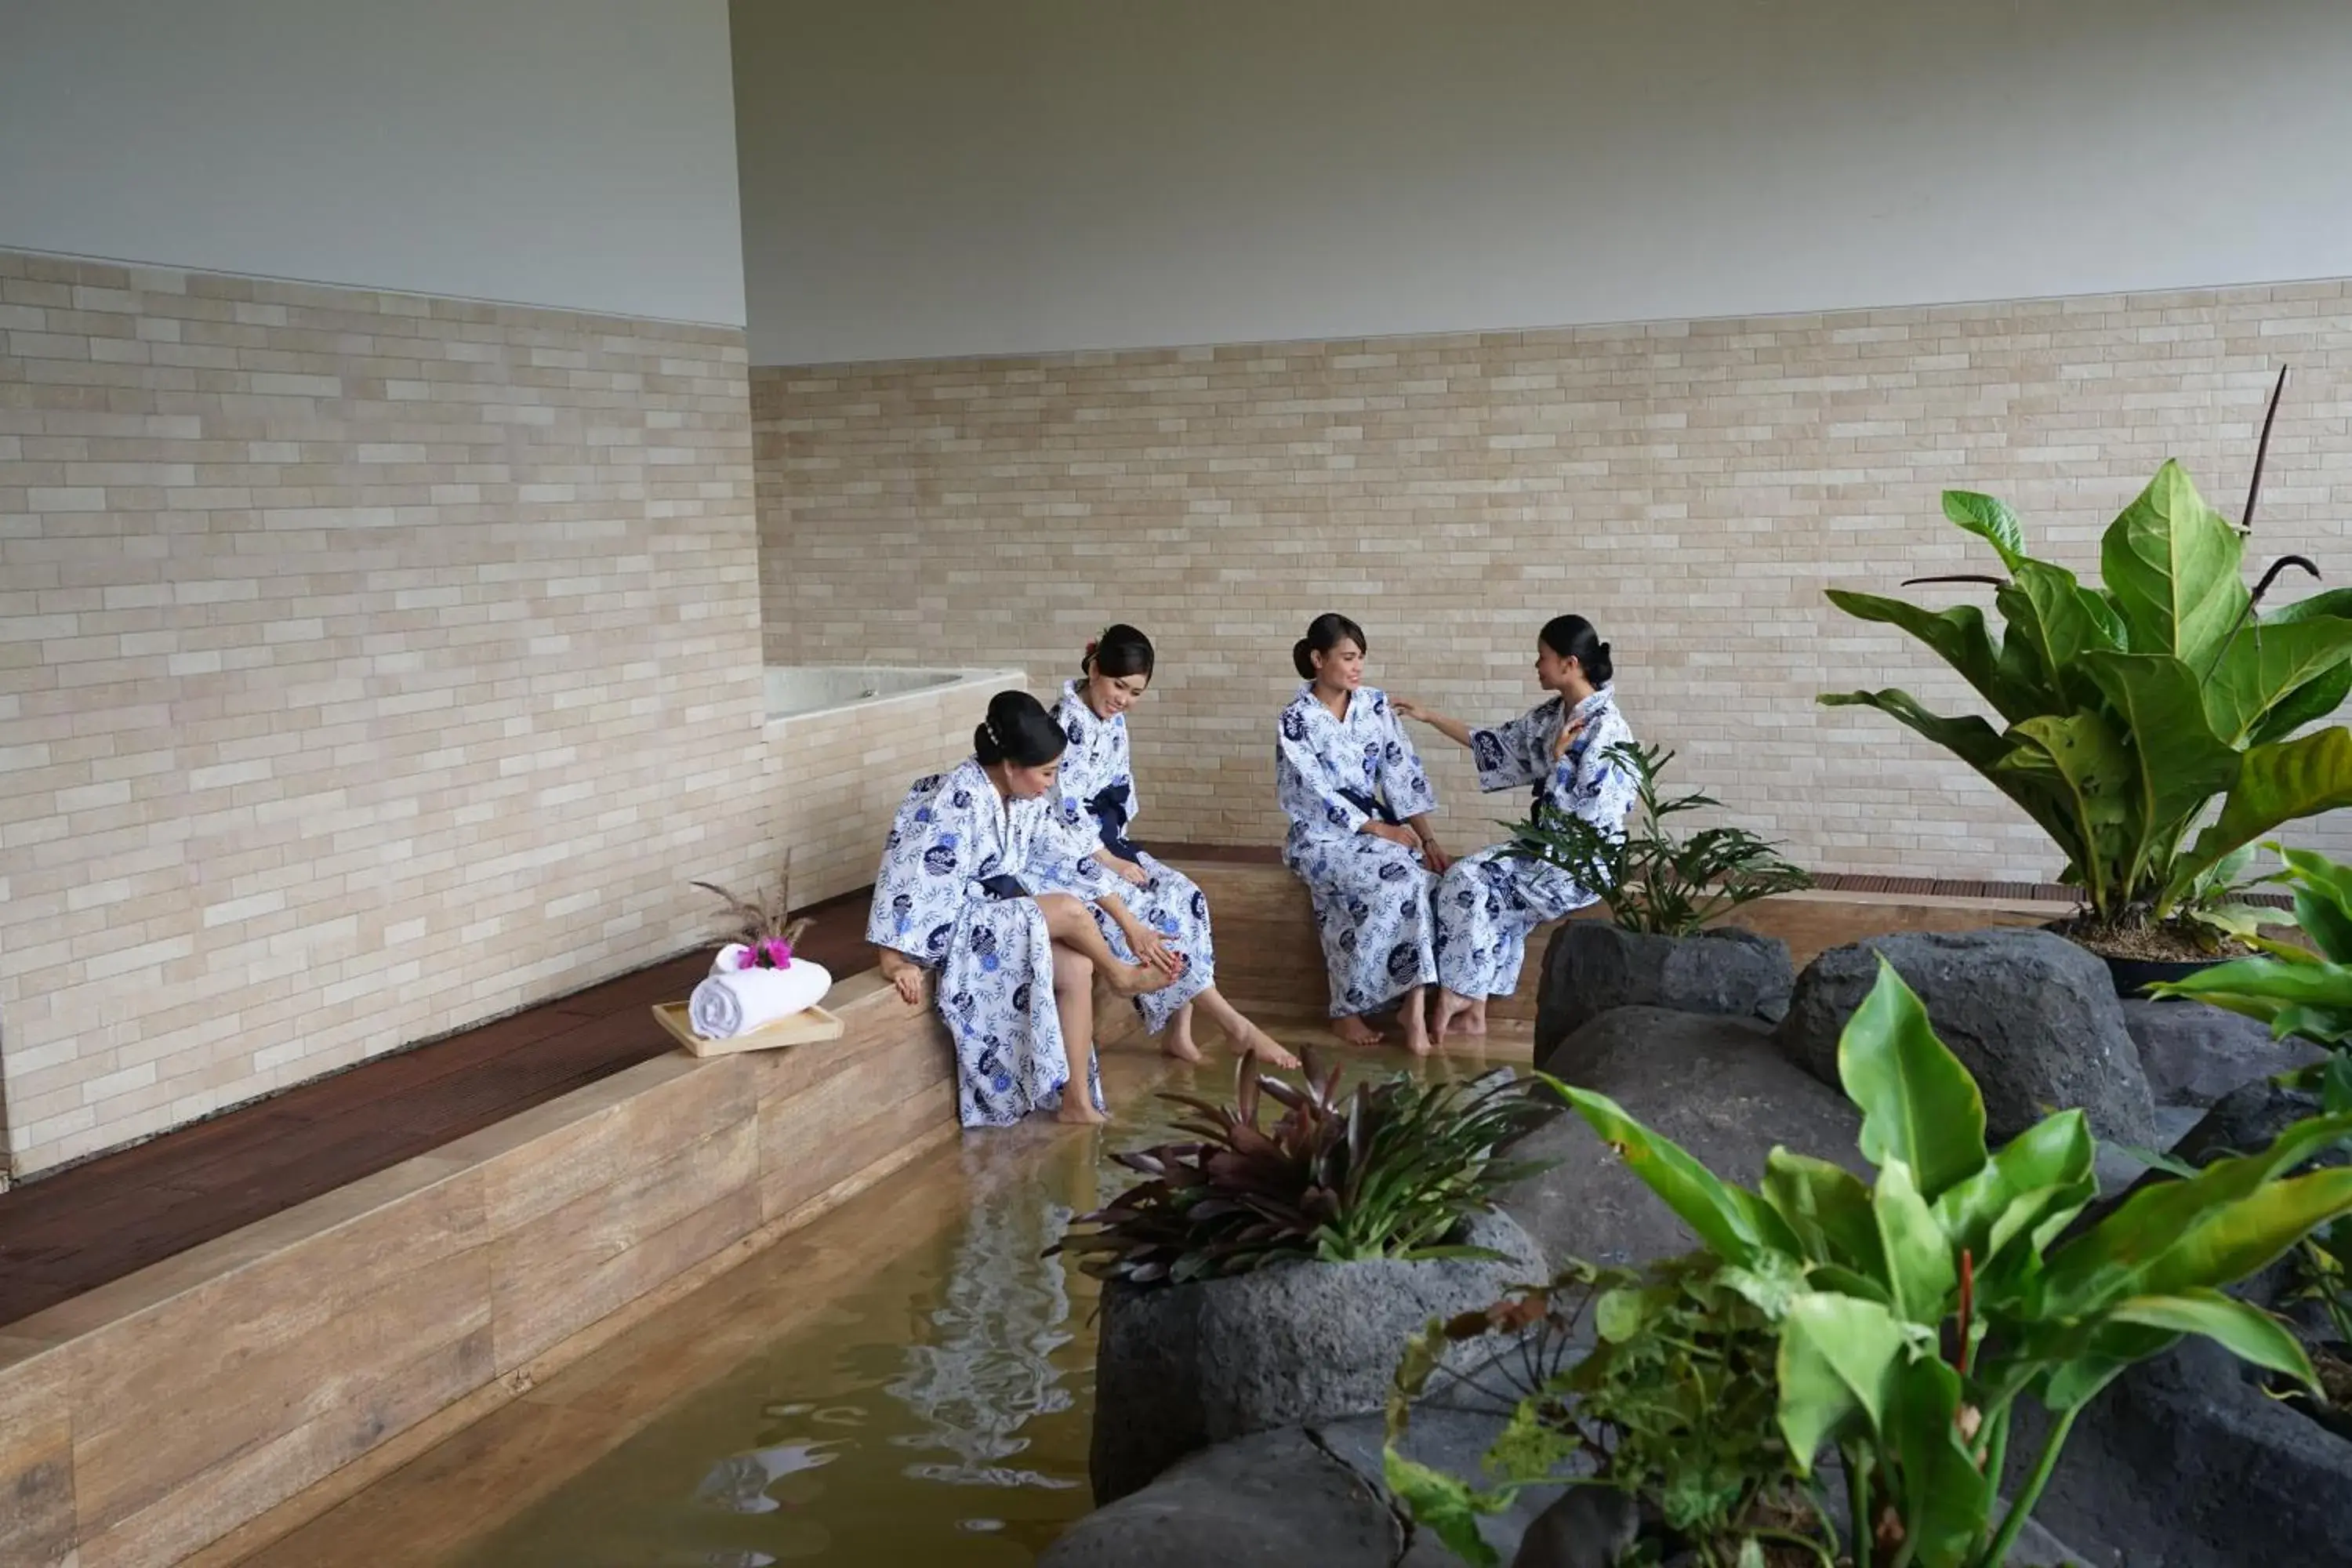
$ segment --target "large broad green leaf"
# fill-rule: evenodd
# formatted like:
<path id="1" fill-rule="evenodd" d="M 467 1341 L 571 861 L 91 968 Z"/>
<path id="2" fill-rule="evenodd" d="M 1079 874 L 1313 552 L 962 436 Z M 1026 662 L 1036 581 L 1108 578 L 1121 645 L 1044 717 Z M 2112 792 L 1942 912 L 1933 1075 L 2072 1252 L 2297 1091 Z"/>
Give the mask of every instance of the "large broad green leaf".
<path id="1" fill-rule="evenodd" d="M 1477 1523 L 1479 1516 L 1497 1512 L 1509 1502 L 1475 1490 L 1457 1479 L 1403 1457 L 1391 1447 L 1384 1451 L 1384 1479 L 1390 1493 L 1404 1504 L 1415 1522 L 1432 1531 L 1465 1563 L 1484 1568 L 1493 1568 L 1501 1562 L 1498 1553 L 1482 1539 Z"/>
<path id="2" fill-rule="evenodd" d="M 1780 1216 L 1750 1193 L 1718 1179 L 1693 1156 L 1637 1121 L 1608 1097 L 1562 1082 L 1548 1075 L 1539 1075 L 1620 1154 L 1630 1169 L 1668 1205 L 1718 1257 L 1743 1267 L 1755 1268 L 1760 1252 L 1769 1249 L 1796 1255 L 1800 1251 L 1795 1238 Z"/>
<path id="3" fill-rule="evenodd" d="M 1958 1282 L 1951 1242 L 1913 1180 L 1910 1168 L 1902 1159 L 1885 1158 L 1873 1194 L 1873 1209 L 1885 1261 L 1885 1276 L 1896 1313 L 1910 1322 L 1932 1327 L 1943 1321 L 1948 1303 Z"/>
<path id="4" fill-rule="evenodd" d="M 2142 1325 L 2102 1321 L 2074 1336 L 2080 1344 L 2073 1353 L 2054 1363 L 2042 1380 L 2037 1396 L 2053 1414 L 2082 1406 L 2126 1368 L 2170 1348 L 2179 1338 L 2179 1332 Z"/>
<path id="5" fill-rule="evenodd" d="M 2129 746 L 2136 771 L 2128 793 L 2134 845 L 2125 887 L 2135 889 L 2156 868 L 2156 857 L 2177 844 L 2182 826 L 2238 777 L 2242 754 L 2211 733 L 2194 671 L 2184 661 L 2166 655 L 2095 653 L 2084 655 L 2084 667 L 2122 715 L 2130 733 Z"/>
<path id="6" fill-rule="evenodd" d="M 2067 1109 L 2042 1120 L 1993 1153 L 1982 1171 L 1941 1193 L 1934 1203 L 1937 1219 L 1954 1246 L 1970 1252 L 1980 1277 L 2020 1236 L 2029 1237 L 2038 1250 L 2096 1195 L 2095 1147 L 2082 1110 Z"/>
<path id="7" fill-rule="evenodd" d="M 1887 1426 L 1899 1460 L 1903 1518 L 1913 1544 L 1910 1561 L 1920 1568 L 1960 1568 L 1985 1523 L 1993 1500 L 1993 1479 L 1981 1471 L 1961 1434 L 1958 1416 L 1963 1393 L 1958 1373 L 1937 1358 L 1919 1355 L 1904 1363 L 1894 1381 Z"/>
<path id="8" fill-rule="evenodd" d="M 2352 1115 L 2315 1117 L 2291 1125 L 2263 1151 L 2216 1159 L 2192 1178 L 2153 1184 L 2137 1190 L 2096 1225 L 2060 1247 L 2050 1258 L 2043 1278 L 2043 1307 L 2054 1320 L 2082 1320 L 2129 1296 L 2231 1283 L 2231 1279 L 2199 1277 L 2188 1268 L 2192 1258 L 2210 1257 L 2211 1246 L 2182 1256 L 2159 1288 L 2147 1284 L 2158 1260 L 2183 1243 L 2208 1217 L 2250 1198 L 2278 1175 L 2352 1132 Z"/>
<path id="9" fill-rule="evenodd" d="M 2326 616 L 2282 625 L 2248 624 L 2235 633 L 2202 689 L 2208 718 L 2215 736 L 2234 747 L 2250 743 L 2264 720 L 2284 699 L 2341 667 L 2352 654 L 2352 619 Z"/>
<path id="10" fill-rule="evenodd" d="M 1857 1415 L 1874 1434 L 1880 1431 L 1896 1378 L 1910 1352 L 1911 1331 L 1881 1304 L 1850 1296 L 1822 1292 L 1799 1297 L 1782 1322 L 1777 1369 L 1780 1390 L 1779 1422 L 1791 1458 L 1801 1473 L 1811 1474 L 1811 1461 L 1823 1445 Z"/>
<path id="11" fill-rule="evenodd" d="M 2230 960 L 2156 987 L 2159 997 L 2192 999 L 2269 1022 L 2284 1008 L 2295 1005 L 2326 1009 L 2352 1009 L 2352 967 L 2336 963 L 2304 963 L 2266 957 Z"/>
<path id="12" fill-rule="evenodd" d="M 1923 1004 L 1894 967 L 1880 955 L 1877 979 L 1841 1036 L 1837 1058 L 1841 1083 L 1864 1117 L 1858 1142 L 1864 1156 L 1882 1165 L 1897 1159 L 1908 1166 L 1921 1194 L 1929 1200 L 1977 1173 L 1986 1163 L 1985 1112 L 1980 1091 L 1963 1065 L 1933 1034 Z"/>
<path id="13" fill-rule="evenodd" d="M 2312 1230 L 2352 1209 L 2352 1170 L 2338 1168 L 2269 1182 L 2240 1198 L 2204 1212 L 2141 1272 L 2137 1293 L 2161 1296 L 2233 1285 L 2270 1263 Z"/>
<path id="14" fill-rule="evenodd" d="M 2295 1336 L 2276 1319 L 2251 1305 L 2211 1289 L 2191 1289 L 2174 1294 L 2130 1298 L 2118 1304 L 2110 1314 L 2116 1321 L 2210 1338 L 2252 1363 L 2294 1377 L 2308 1386 L 2318 1386 L 2307 1358 Z"/>
<path id="15" fill-rule="evenodd" d="M 1832 1264 L 1876 1279 L 1883 1279 L 1884 1263 L 1869 1188 L 1853 1173 L 1835 1164 L 1776 1147 L 1769 1153 L 1759 1195 L 1779 1214 L 1797 1238 L 1808 1262 Z"/>
<path id="16" fill-rule="evenodd" d="M 2006 568 L 2014 574 L 2026 560 L 2021 525 L 2012 510 L 1999 500 L 1976 492 L 1947 489 L 1941 498 L 1945 516 L 1966 531 L 1987 540 L 1995 549 Z"/>
<path id="17" fill-rule="evenodd" d="M 2334 726 L 2293 740 L 2254 746 L 2245 751 L 2218 820 L 2199 834 L 2190 851 L 2177 860 L 2169 886 L 2176 895 L 2226 855 L 2283 825 L 2352 804 L 2352 731 Z"/>
<path id="18" fill-rule="evenodd" d="M 2102 541 L 2102 574 L 2128 626 L 2130 647 L 2137 652 L 2176 656 L 2200 671 L 2209 668 L 2247 608 L 2250 595 L 2241 577 L 2242 548 L 2240 537 L 2226 520 L 2206 504 L 2177 461 L 2167 461 L 2143 492 L 2109 526 Z"/>
<path id="19" fill-rule="evenodd" d="M 1984 614 L 1974 605 L 1958 605 L 1937 613 L 1904 601 L 1871 595 L 1834 589 L 1826 591 L 1833 605 L 1862 620 L 1895 626 L 1921 640 L 1955 668 L 1998 711 L 2011 721 L 2041 709 L 2048 700 L 2031 689 L 2020 689 L 2005 673 L 1987 629 Z"/>
<path id="20" fill-rule="evenodd" d="M 2055 700 L 2065 692 L 2074 661 L 2083 653 L 2098 649 L 2121 650 L 2121 637 L 2113 636 L 2103 600 L 2084 591 L 2073 573 L 2046 563 L 2023 559 L 2012 567 L 2012 583 L 1996 592 L 1995 605 L 2009 625 L 2003 646 L 2004 669 L 2018 679 L 2008 651 L 2012 644 L 2021 645 L 2032 660 L 2034 678 L 2042 690 Z"/>
<path id="21" fill-rule="evenodd" d="M 2075 819 L 2078 840 L 2087 848 L 2096 872 L 2084 876 L 2084 886 L 2093 889 L 2116 887 L 2126 879 L 2141 840 L 2135 816 L 2139 775 L 2138 758 L 2104 713 L 2092 709 L 2064 716 L 2036 717 L 2021 722 L 2010 732 L 2021 744 L 2007 762 L 2011 769 L 2045 772 L 2054 791 L 2062 792 Z M 2082 849 L 2074 854 L 2078 872 L 2084 869 Z"/>
<path id="22" fill-rule="evenodd" d="M 2263 744 L 2288 738 L 2307 726 L 2334 715 L 2352 693 L 2352 661 L 2333 668 L 2284 695 L 2256 725 L 2248 738 L 2252 744 Z"/>
<path id="23" fill-rule="evenodd" d="M 1887 714 L 1932 742 L 1954 752 L 2016 804 L 2047 833 L 2070 861 L 2079 863 L 2083 855 L 2069 802 L 2049 779 L 2031 775 L 2007 764 L 2016 745 L 1978 716 L 1947 718 L 1932 713 L 1904 690 L 1889 689 L 1877 691 L 1823 694 L 1816 700 L 1824 707 L 1867 706 Z"/>

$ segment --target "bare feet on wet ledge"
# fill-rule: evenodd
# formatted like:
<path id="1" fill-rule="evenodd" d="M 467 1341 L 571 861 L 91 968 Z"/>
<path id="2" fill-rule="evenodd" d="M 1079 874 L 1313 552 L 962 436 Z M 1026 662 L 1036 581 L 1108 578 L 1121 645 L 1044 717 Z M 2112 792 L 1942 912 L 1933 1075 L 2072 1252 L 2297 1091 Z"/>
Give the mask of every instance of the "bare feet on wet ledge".
<path id="1" fill-rule="evenodd" d="M 1186 1023 L 1180 1020 L 1171 1025 L 1162 1036 L 1160 1047 L 1162 1055 L 1176 1060 L 1196 1064 L 1202 1060 L 1202 1053 Z"/>
<path id="2" fill-rule="evenodd" d="M 1449 990 L 1440 992 L 1434 1009 L 1433 1025 L 1435 1039 L 1442 1044 L 1456 1029 L 1465 1034 L 1484 1034 L 1484 1019 L 1475 1016 L 1483 1009 L 1481 1004 Z"/>
<path id="3" fill-rule="evenodd" d="M 1420 1006 L 1416 1003 L 1400 1010 L 1400 1021 L 1403 1026 L 1402 1044 L 1415 1058 L 1428 1057 L 1433 1049 L 1431 1037 Z"/>
<path id="4" fill-rule="evenodd" d="M 1345 1016 L 1332 1020 L 1331 1030 L 1344 1045 L 1360 1047 L 1370 1047 L 1379 1046 L 1384 1038 L 1379 1030 L 1372 1028 L 1361 1016 Z"/>
<path id="5" fill-rule="evenodd" d="M 1301 1063 L 1298 1058 L 1261 1028 L 1252 1025 L 1245 1037 L 1237 1042 L 1243 1051 L 1255 1053 L 1262 1066 L 1278 1069 L 1289 1070 L 1300 1068 Z"/>

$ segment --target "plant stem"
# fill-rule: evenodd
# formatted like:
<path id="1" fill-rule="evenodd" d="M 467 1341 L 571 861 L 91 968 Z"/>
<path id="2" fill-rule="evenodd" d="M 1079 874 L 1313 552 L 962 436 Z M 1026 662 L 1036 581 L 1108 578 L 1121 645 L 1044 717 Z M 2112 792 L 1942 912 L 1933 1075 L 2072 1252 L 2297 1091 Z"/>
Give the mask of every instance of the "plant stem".
<path id="1" fill-rule="evenodd" d="M 1774 1541 L 1810 1552 L 1818 1559 L 1823 1568 L 1836 1568 L 1835 1559 L 1830 1550 L 1815 1539 L 1791 1531 L 1774 1529 L 1757 1529 L 1748 1532 L 1758 1539 Z"/>
<path id="2" fill-rule="evenodd" d="M 2075 1405 L 2062 1414 L 2045 1443 L 2026 1487 L 2016 1498 L 1986 1554 L 1977 1562 L 1973 1568 L 2000 1568 L 2051 1478 L 2081 1406 Z"/>
<path id="3" fill-rule="evenodd" d="M 1860 1444 L 1842 1447 L 1848 1485 L 1852 1556 L 1855 1568 L 1872 1568 L 1874 1552 L 1869 1520 L 1869 1461 Z"/>

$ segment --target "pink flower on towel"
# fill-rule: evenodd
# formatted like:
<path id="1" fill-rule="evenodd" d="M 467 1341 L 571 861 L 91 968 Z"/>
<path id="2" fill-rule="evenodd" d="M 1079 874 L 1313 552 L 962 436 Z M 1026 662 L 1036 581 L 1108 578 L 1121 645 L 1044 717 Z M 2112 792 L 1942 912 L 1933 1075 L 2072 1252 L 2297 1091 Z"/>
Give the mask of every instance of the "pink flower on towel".
<path id="1" fill-rule="evenodd" d="M 779 969 L 791 967 L 793 955 L 790 944 L 779 938 L 763 939 L 759 944 L 759 951 L 769 967 Z"/>

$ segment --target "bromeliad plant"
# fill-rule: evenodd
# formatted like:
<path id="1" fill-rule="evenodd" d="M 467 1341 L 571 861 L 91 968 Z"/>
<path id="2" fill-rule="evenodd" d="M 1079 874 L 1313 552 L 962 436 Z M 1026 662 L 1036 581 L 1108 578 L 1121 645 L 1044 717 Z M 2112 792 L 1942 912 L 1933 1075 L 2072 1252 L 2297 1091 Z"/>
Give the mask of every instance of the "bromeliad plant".
<path id="1" fill-rule="evenodd" d="M 2059 1239 L 2095 1194 L 2094 1141 L 2079 1109 L 2056 1112 L 1995 1152 L 1985 1148 L 1982 1097 L 1964 1067 L 1935 1037 L 1917 996 L 1883 961 L 1878 980 L 1840 1040 L 1840 1081 L 1863 1115 L 1859 1147 L 1878 1171 L 1871 1185 L 1839 1166 L 1775 1149 L 1756 1191 L 1726 1183 L 1602 1095 L 1560 1083 L 1555 1088 L 1722 1261 L 1723 1276 L 1776 1325 L 1777 1423 L 1795 1468 L 1808 1475 L 1825 1447 L 1842 1454 L 1852 1508 L 1848 1543 L 1856 1568 L 1993 1568 L 2002 1563 L 2049 1479 L 2068 1435 L 2084 1405 L 2123 1370 L 2193 1332 L 2308 1387 L 2314 1373 L 2301 1344 L 2274 1317 L 2222 1293 L 2352 1206 L 2352 1169 L 2282 1174 L 2352 1132 L 2352 1115 L 2320 1115 L 2290 1127 L 2263 1152 L 2217 1160 L 2191 1177 L 2144 1186 L 2081 1234 Z M 2053 1414 L 2049 1436 L 2003 1519 L 1993 1513 L 2018 1402 L 2030 1397 Z"/>
<path id="2" fill-rule="evenodd" d="M 2284 824 L 2352 803 L 2352 733 L 2340 726 L 2296 733 L 2337 710 L 2352 685 L 2352 594 L 2337 589 L 2273 608 L 2263 603 L 2284 568 L 2317 571 L 2301 556 L 2282 557 L 2250 592 L 2242 578 L 2246 533 L 2204 502 L 2179 465 L 2169 460 L 2104 534 L 2098 585 L 2027 553 L 2019 519 L 1989 495 L 1946 491 L 1946 516 L 1992 546 L 2003 575 L 1916 578 L 1916 583 L 1990 583 L 2004 629 L 1997 644 L 1979 608 L 1964 605 L 1938 612 L 1893 598 L 1832 589 L 1829 599 L 1851 616 L 1906 630 L 1952 665 L 1999 718 L 1934 714 L 1901 689 L 1824 695 L 1824 705 L 1874 707 L 1955 753 L 2026 812 L 2067 857 L 2066 879 L 2080 889 L 2088 921 L 2075 934 L 2093 947 L 2112 931 L 2171 924 L 2192 950 L 2211 942 L 2175 925 L 2185 903 L 2228 855 Z"/>
<path id="3" fill-rule="evenodd" d="M 1547 805 L 1524 822 L 1505 824 L 1511 834 L 1509 853 L 1559 868 L 1606 902 L 1614 923 L 1630 931 L 1669 936 L 1690 936 L 1724 913 L 1757 900 L 1811 886 L 1808 874 L 1781 858 L 1769 842 L 1747 830 L 1724 825 L 1702 829 L 1686 838 L 1676 838 L 1666 819 L 1721 804 L 1705 794 L 1662 796 L 1659 779 L 1674 753 L 1628 742 L 1611 747 L 1604 756 L 1636 780 L 1636 805 L 1622 832 L 1613 834 Z"/>
<path id="4" fill-rule="evenodd" d="M 1455 1241 L 1465 1220 L 1490 1208 L 1499 1187 L 1545 1167 L 1541 1162 L 1503 1159 L 1497 1152 L 1558 1114 L 1559 1104 L 1532 1082 L 1506 1080 L 1480 1087 L 1451 1081 L 1423 1085 L 1402 1074 L 1339 1094 L 1340 1066 L 1320 1069 L 1309 1052 L 1301 1087 L 1260 1071 L 1254 1053 L 1242 1058 L 1231 1107 L 1181 1093 L 1161 1096 L 1190 1112 L 1175 1127 L 1198 1140 L 1116 1154 L 1116 1161 L 1148 1178 L 1097 1212 L 1081 1216 L 1052 1251 L 1076 1254 L 1088 1275 L 1139 1286 L 1172 1284 L 1243 1273 L 1283 1259 L 1305 1258 L 1334 1262 L 1496 1256 Z M 1282 1108 L 1272 1127 L 1260 1127 L 1263 1102 L 1271 1100 Z"/>
<path id="5" fill-rule="evenodd" d="M 1825 1512 L 1798 1471 L 1778 1427 L 1777 1328 L 1713 1256 L 1702 1252 L 1633 1272 L 1571 1261 L 1550 1283 L 1444 1323 L 1435 1323 L 1407 1347 L 1387 1409 L 1386 1482 L 1414 1516 L 1468 1563 L 1486 1568 L 1499 1560 L 1477 1531 L 1476 1518 L 1507 1509 L 1521 1490 L 1576 1474 L 1631 1495 L 1702 1568 L 1742 1568 L 1762 1561 L 1767 1543 L 1798 1549 L 1829 1568 L 1837 1546 Z M 1496 1398 L 1488 1377 L 1509 1380 L 1501 1398 L 1510 1416 L 1483 1459 L 1491 1484 L 1482 1489 L 1401 1454 L 1412 1413 L 1454 1344 L 1516 1331 L 1518 1352 L 1462 1379 L 1472 1391 Z M 1570 1363 L 1561 1352 L 1590 1321 L 1591 1348 Z"/>

